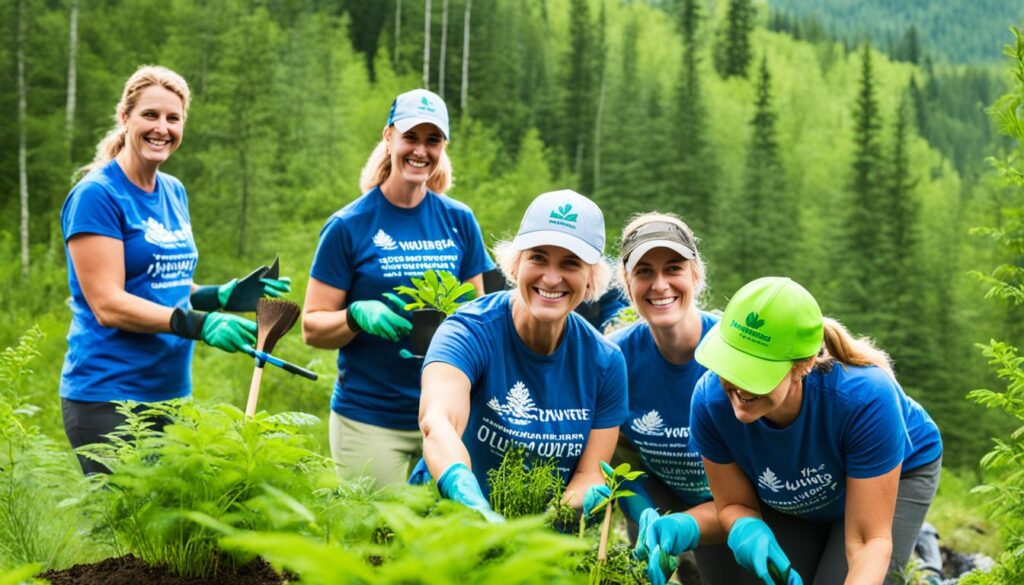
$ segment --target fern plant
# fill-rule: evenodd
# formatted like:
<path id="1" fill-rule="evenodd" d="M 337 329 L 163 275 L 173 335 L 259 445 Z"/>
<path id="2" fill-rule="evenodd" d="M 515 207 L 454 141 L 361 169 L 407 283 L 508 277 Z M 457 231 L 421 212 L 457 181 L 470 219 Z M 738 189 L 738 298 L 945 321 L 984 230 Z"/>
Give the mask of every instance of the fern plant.
<path id="1" fill-rule="evenodd" d="M 489 470 L 487 474 L 490 491 L 489 497 L 492 508 L 506 518 L 519 518 L 532 515 L 545 514 L 548 522 L 551 526 L 558 527 L 569 525 L 570 519 L 575 519 L 575 513 L 572 508 L 561 504 L 565 487 L 563 478 L 556 468 L 554 460 L 531 457 L 523 446 L 513 446 L 507 450 L 499 467 Z"/>
<path id="2" fill-rule="evenodd" d="M 410 311 L 428 308 L 433 308 L 443 313 L 447 316 L 452 314 L 464 303 L 463 298 L 470 299 L 475 295 L 475 287 L 470 283 L 461 283 L 456 276 L 445 270 L 426 270 L 421 278 L 411 277 L 412 286 L 398 286 L 393 288 L 397 293 L 408 297 L 412 300 L 405 304 L 404 310 Z"/>
<path id="3" fill-rule="evenodd" d="M 67 450 L 43 434 L 33 421 L 40 410 L 38 406 L 23 401 L 25 381 L 33 374 L 32 363 L 39 354 L 36 348 L 43 336 L 38 328 L 31 328 L 20 340 L 17 346 L 6 348 L 0 355 L 0 566 L 6 566 L 41 563 L 48 567 L 63 566 L 80 551 L 83 540 L 74 538 L 83 521 L 76 511 L 59 505 L 66 496 L 80 491 L 84 481 L 76 463 Z"/>
<path id="4" fill-rule="evenodd" d="M 183 400 L 156 404 L 142 410 L 130 402 L 119 407 L 127 420 L 118 428 L 109 444 L 91 445 L 81 450 L 113 470 L 111 475 L 90 476 L 91 488 L 78 502 L 91 511 L 120 554 L 132 553 L 153 565 L 166 565 L 175 575 L 207 577 L 225 563 L 232 566 L 235 561 L 222 555 L 217 543 L 220 534 L 213 525 L 262 530 L 286 528 L 300 531 L 290 510 L 299 509 L 312 492 L 331 476 L 332 464 L 319 454 L 313 438 L 299 430 L 319 421 L 316 417 L 296 412 L 272 416 L 262 413 L 253 418 L 246 418 L 241 410 L 229 405 L 203 406 Z M 153 415 L 171 420 L 161 433 L 150 428 Z"/>
<path id="5" fill-rule="evenodd" d="M 1024 424 L 1007 437 L 996 438 L 994 447 L 981 461 L 982 467 L 994 472 L 996 479 L 976 488 L 976 492 L 990 495 L 990 512 L 1000 520 L 1008 549 L 1001 557 L 996 571 L 1005 582 L 1024 582 L 1024 533 Z M 1024 188 L 1024 169 L 1021 164 L 1024 153 L 1024 34 L 1014 27 L 1015 44 L 1006 47 L 1006 54 L 1013 60 L 1015 83 L 1013 90 L 999 99 L 989 111 L 1002 132 L 1018 142 L 1018 150 L 1002 160 L 990 159 L 1005 183 L 1018 189 Z M 986 345 L 978 345 L 999 378 L 1005 382 L 1004 390 L 978 389 L 969 393 L 968 398 L 985 406 L 1002 410 L 1024 423 L 1024 361 L 1017 348 L 1005 342 L 992 340 Z M 990 287 L 986 297 L 1001 299 L 1015 305 L 1024 304 L 1024 271 L 1017 262 L 1000 265 L 990 274 L 973 273 Z M 1024 206 L 1005 211 L 1001 227 L 979 229 L 974 232 L 993 239 L 1018 260 L 1024 252 Z M 983 577 L 978 582 L 987 582 Z"/>

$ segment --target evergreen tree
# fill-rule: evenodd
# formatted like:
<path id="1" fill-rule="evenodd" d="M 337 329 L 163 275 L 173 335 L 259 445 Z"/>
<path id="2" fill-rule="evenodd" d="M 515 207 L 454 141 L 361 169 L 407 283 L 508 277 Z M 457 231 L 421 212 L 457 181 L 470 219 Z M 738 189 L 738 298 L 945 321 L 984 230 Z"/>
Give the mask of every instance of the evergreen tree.
<path id="1" fill-rule="evenodd" d="M 587 0 L 570 0 L 569 51 L 566 56 L 566 91 L 563 109 L 564 128 L 563 143 L 570 162 L 570 167 L 580 178 L 580 190 L 587 192 L 592 180 L 585 171 L 591 166 L 587 164 L 593 139 L 593 122 L 596 111 L 595 91 L 598 80 L 595 79 L 595 66 L 596 60 L 594 52 L 593 24 L 590 19 Z"/>
<path id="2" fill-rule="evenodd" d="M 665 129 L 673 139 L 674 153 L 677 161 L 674 166 L 675 176 L 671 184 L 663 186 L 667 192 L 679 193 L 677 207 L 699 234 L 710 229 L 713 215 L 713 201 L 716 167 L 708 139 L 706 123 L 708 116 L 702 93 L 699 50 L 698 29 L 701 18 L 699 0 L 682 0 L 680 14 L 680 29 L 682 36 L 682 58 L 679 81 L 676 93 L 676 117 L 673 124 L 667 125 Z"/>
<path id="3" fill-rule="evenodd" d="M 856 250 L 856 255 L 848 259 L 844 286 L 844 309 L 855 330 L 873 334 L 878 325 L 877 296 L 881 292 L 878 282 L 880 270 L 891 270 L 891 265 L 885 265 L 882 259 L 889 256 L 883 248 L 884 240 L 879 237 L 879 222 L 883 220 L 883 210 L 880 206 L 883 176 L 883 158 L 879 134 L 881 123 L 871 59 L 871 46 L 865 43 L 862 53 L 862 66 L 858 94 L 854 111 L 854 157 L 849 188 L 851 199 L 849 204 L 845 250 Z"/>
<path id="4" fill-rule="evenodd" d="M 751 37 L 756 13 L 751 0 L 730 0 L 725 21 L 719 31 L 719 36 L 715 54 L 715 65 L 720 75 L 726 78 L 734 76 L 747 77 L 748 69 L 752 58 Z"/>
<path id="5" fill-rule="evenodd" d="M 738 279 L 727 290 L 731 290 L 757 277 L 790 273 L 792 262 L 796 255 L 796 244 L 800 233 L 798 210 L 793 193 L 787 189 L 780 157 L 777 136 L 777 116 L 772 101 L 771 77 L 766 57 L 763 57 L 759 71 L 755 112 L 750 122 L 751 138 L 747 151 L 745 185 L 741 200 L 741 208 L 736 211 L 745 218 L 747 223 L 743 235 L 739 240 L 739 248 L 735 263 Z"/>

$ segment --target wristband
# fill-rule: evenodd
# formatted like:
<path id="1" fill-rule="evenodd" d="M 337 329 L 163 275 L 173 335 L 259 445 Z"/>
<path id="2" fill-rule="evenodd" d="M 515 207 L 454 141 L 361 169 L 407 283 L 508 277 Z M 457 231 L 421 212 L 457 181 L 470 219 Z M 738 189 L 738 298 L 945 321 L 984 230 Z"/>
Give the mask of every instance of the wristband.
<path id="1" fill-rule="evenodd" d="M 364 331 L 364 330 L 358 323 L 355 319 L 351 311 L 351 306 L 350 304 L 346 312 L 346 322 L 349 329 L 355 333 L 360 333 Z"/>
<path id="2" fill-rule="evenodd" d="M 199 286 L 190 296 L 190 302 L 193 309 L 203 311 L 214 311 L 222 308 L 219 296 L 219 287 L 214 285 Z"/>
<path id="3" fill-rule="evenodd" d="M 202 311 L 190 310 L 180 308 L 176 308 L 172 313 L 170 320 L 170 332 L 186 339 L 201 340 L 203 328 L 206 319 L 207 313 Z"/>

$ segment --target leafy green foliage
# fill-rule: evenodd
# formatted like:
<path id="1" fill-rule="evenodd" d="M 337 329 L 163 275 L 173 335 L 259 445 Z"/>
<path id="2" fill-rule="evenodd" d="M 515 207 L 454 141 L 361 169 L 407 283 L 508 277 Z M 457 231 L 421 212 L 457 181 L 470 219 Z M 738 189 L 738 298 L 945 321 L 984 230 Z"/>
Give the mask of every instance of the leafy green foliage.
<path id="1" fill-rule="evenodd" d="M 108 531 L 119 553 L 132 553 L 153 565 L 166 565 L 178 575 L 209 576 L 221 563 L 233 561 L 222 557 L 217 544 L 218 533 L 209 525 L 217 523 L 236 528 L 259 530 L 279 528 L 282 522 L 296 529 L 293 514 L 278 514 L 277 509 L 295 509 L 331 470 L 331 463 L 314 451 L 315 444 L 295 423 L 310 423 L 315 417 L 257 415 L 248 419 L 239 409 L 228 405 L 207 407 L 184 401 L 174 401 L 142 407 L 128 402 L 119 408 L 128 419 L 113 435 L 110 443 L 85 446 L 81 451 L 114 471 L 109 475 L 91 476 L 91 488 L 79 501 L 96 515 L 100 528 Z M 157 416 L 170 422 L 161 433 L 152 427 Z"/>
<path id="2" fill-rule="evenodd" d="M 411 277 L 412 287 L 406 286 L 398 286 L 393 288 L 397 293 L 405 295 L 413 300 L 405 305 L 405 311 L 410 311 L 428 308 L 433 308 L 447 315 L 453 314 L 464 301 L 463 298 L 471 298 L 475 293 L 475 287 L 470 283 L 461 283 L 456 276 L 446 270 L 426 270 L 421 278 Z"/>
<path id="3" fill-rule="evenodd" d="M 986 345 L 978 344 L 990 366 L 1006 387 L 1001 390 L 977 389 L 969 393 L 968 398 L 987 407 L 1003 411 L 1014 417 L 1020 426 L 1007 437 L 996 437 L 993 449 L 982 458 L 980 466 L 999 475 L 973 490 L 987 496 L 992 514 L 999 519 L 1008 549 L 1001 557 L 997 571 L 1003 580 L 998 582 L 1020 582 L 1024 577 L 1024 530 L 1024 423 L 1024 373 L 1024 359 L 1014 345 L 993 339 Z M 1019 193 L 1024 186 L 1024 175 L 1021 171 L 1021 156 L 1024 152 L 1024 44 L 1024 33 L 1014 28 L 1015 43 L 1007 48 L 1007 54 L 1013 61 L 1015 76 L 1015 90 L 997 101 L 991 112 L 1002 130 L 1018 143 L 1018 150 L 1003 160 L 994 162 L 1005 182 Z M 1019 305 L 1024 301 L 1024 284 L 1016 267 L 1003 264 L 989 276 L 982 275 L 983 280 L 992 283 L 988 295 Z M 986 230 L 986 234 L 1000 242 L 1019 262 L 1024 245 L 1024 207 L 1018 207 L 1003 226 Z"/>
<path id="4" fill-rule="evenodd" d="M 24 384 L 33 375 L 32 362 L 40 355 L 36 348 L 42 338 L 41 332 L 34 327 L 22 337 L 17 346 L 6 348 L 0 355 L 0 567 L 40 562 L 49 566 L 62 565 L 80 551 L 76 541 L 76 532 L 81 526 L 81 519 L 74 510 L 59 505 L 62 498 L 81 489 L 83 483 L 77 463 L 66 451 L 45 435 L 34 424 L 34 417 L 41 408 L 25 401 Z"/>
<path id="5" fill-rule="evenodd" d="M 627 543 L 618 543 L 609 547 L 605 563 L 598 563 L 596 549 L 591 550 L 581 557 L 578 570 L 592 576 L 590 582 L 593 585 L 641 585 L 649 583 L 646 574 L 647 561 L 637 561 L 631 556 L 632 549 Z"/>
<path id="6" fill-rule="evenodd" d="M 388 546 L 341 547 L 334 544 L 318 543 L 298 535 L 277 533 L 249 533 L 226 537 L 222 542 L 225 548 L 261 555 L 273 564 L 297 572 L 303 585 L 332 585 L 338 583 L 487 583 L 539 584 L 551 582 L 583 583 L 583 576 L 575 572 L 573 553 L 581 552 L 587 544 L 545 529 L 541 517 L 522 518 L 501 524 L 489 524 L 468 519 L 455 523 L 451 516 L 421 517 L 403 505 L 377 504 L 380 515 L 393 532 Z"/>
<path id="7" fill-rule="evenodd" d="M 0 585 L 30 585 L 42 582 L 30 578 L 38 573 L 43 569 L 40 564 L 22 566 L 8 571 L 0 571 Z"/>

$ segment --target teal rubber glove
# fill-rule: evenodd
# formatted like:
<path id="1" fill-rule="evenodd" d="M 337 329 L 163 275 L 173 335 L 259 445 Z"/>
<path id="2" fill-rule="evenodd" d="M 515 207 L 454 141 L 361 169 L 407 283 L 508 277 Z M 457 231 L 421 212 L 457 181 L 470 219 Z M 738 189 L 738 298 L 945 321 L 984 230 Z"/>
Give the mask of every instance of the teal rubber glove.
<path id="1" fill-rule="evenodd" d="M 647 569 L 649 578 L 653 584 L 659 585 L 664 583 L 676 569 L 676 557 L 684 552 L 697 548 L 700 536 L 699 525 L 691 515 L 684 513 L 678 513 L 659 517 L 652 507 L 642 514 L 636 547 L 633 552 L 634 557 L 640 559 L 647 558 L 648 562 Z"/>
<path id="2" fill-rule="evenodd" d="M 753 517 L 743 517 L 734 523 L 729 533 L 727 542 L 736 559 L 737 563 L 759 578 L 764 585 L 802 585 L 802 580 L 796 571 L 792 569 L 790 562 L 782 550 L 770 528 L 763 520 Z"/>
<path id="3" fill-rule="evenodd" d="M 424 485 L 428 483 L 433 479 L 424 458 L 421 457 L 413 469 L 408 479 L 408 485 Z"/>
<path id="4" fill-rule="evenodd" d="M 347 323 L 350 329 L 357 332 L 363 331 L 389 340 L 394 342 L 410 333 L 412 326 L 408 320 L 396 313 L 383 302 L 375 300 L 355 301 L 349 305 L 346 314 Z"/>
<path id="5" fill-rule="evenodd" d="M 257 332 L 257 323 L 235 315 L 222 313 L 208 313 L 202 327 L 201 340 L 211 346 L 231 353 L 243 350 L 255 344 Z"/>
<path id="6" fill-rule="evenodd" d="M 504 517 L 493 511 L 483 494 L 478 481 L 475 476 L 464 463 L 455 463 L 448 467 L 438 480 L 437 484 L 440 494 L 444 497 L 462 504 L 481 513 L 488 522 L 495 523 L 501 523 L 505 521 Z"/>
<path id="7" fill-rule="evenodd" d="M 266 267 L 261 268 L 241 279 L 233 279 L 224 284 L 198 287 L 190 296 L 190 302 L 193 309 L 205 311 L 213 311 L 222 309 L 233 312 L 255 312 L 259 298 L 264 297 L 278 298 L 291 291 L 291 280 L 289 277 L 273 278 L 260 276 L 268 271 Z"/>
<path id="8" fill-rule="evenodd" d="M 582 507 L 584 519 L 591 520 L 591 516 L 595 509 L 609 498 L 611 494 L 610 488 L 604 484 L 597 484 L 589 487 L 585 493 Z"/>
<path id="9" fill-rule="evenodd" d="M 261 278 L 250 284 L 233 279 L 217 288 L 217 296 L 222 308 L 233 311 L 255 310 L 255 306 L 251 309 L 243 308 L 235 308 L 236 304 L 234 301 L 241 295 L 244 287 L 262 288 L 262 296 L 276 298 L 283 296 L 291 291 L 291 280 L 288 276 L 277 279 L 269 278 Z"/>

